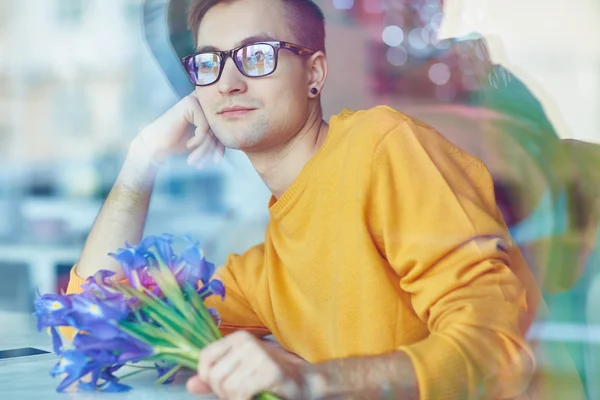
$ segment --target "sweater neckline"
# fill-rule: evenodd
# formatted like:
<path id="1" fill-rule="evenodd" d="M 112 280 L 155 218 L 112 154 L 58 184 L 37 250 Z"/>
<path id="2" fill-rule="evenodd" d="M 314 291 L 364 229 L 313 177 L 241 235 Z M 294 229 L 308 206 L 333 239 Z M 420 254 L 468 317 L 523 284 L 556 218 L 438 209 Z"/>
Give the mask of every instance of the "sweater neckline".
<path id="1" fill-rule="evenodd" d="M 322 156 L 331 141 L 332 132 L 334 132 L 338 118 L 348 111 L 344 110 L 338 115 L 332 116 L 329 121 L 329 129 L 324 142 L 314 155 L 308 161 L 302 169 L 299 174 L 289 187 L 285 191 L 279 199 L 276 199 L 274 195 L 271 195 L 268 205 L 269 211 L 272 217 L 276 219 L 280 219 L 284 217 L 301 196 L 305 188 L 307 183 L 313 175 L 315 169 L 315 165 L 324 156 Z"/>

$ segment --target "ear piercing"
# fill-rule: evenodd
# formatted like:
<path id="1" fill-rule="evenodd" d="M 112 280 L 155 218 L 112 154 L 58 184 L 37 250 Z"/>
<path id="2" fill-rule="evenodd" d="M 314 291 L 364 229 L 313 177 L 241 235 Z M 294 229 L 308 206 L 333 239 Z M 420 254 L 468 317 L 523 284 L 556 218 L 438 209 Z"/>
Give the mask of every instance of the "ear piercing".
<path id="1" fill-rule="evenodd" d="M 313 87 L 311 90 L 311 92 L 314 96 L 315 95 L 318 93 L 318 89 Z"/>

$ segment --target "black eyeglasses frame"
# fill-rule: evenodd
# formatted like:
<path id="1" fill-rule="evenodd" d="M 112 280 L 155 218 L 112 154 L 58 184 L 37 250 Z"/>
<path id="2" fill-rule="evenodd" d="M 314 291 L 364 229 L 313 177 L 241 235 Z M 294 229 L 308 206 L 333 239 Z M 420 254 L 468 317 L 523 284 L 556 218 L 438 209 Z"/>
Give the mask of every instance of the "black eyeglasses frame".
<path id="1" fill-rule="evenodd" d="M 288 50 L 299 56 L 311 55 L 317 52 L 315 51 L 293 43 L 282 41 L 262 41 L 258 42 L 244 44 L 233 49 L 224 51 L 206 51 L 196 52 L 182 58 L 181 61 L 188 77 L 195 86 L 208 86 L 218 82 L 222 74 L 227 58 L 231 58 L 239 71 L 245 76 L 251 78 L 258 78 L 267 76 L 273 74 L 277 68 L 279 57 L 279 50 L 283 49 Z M 237 59 L 237 53 L 245 47 L 253 46 L 263 44 L 271 46 L 274 50 L 275 64 L 274 62 L 273 70 L 265 74 L 257 76 L 252 76 L 245 73 L 243 69 L 243 65 L 238 64 Z M 215 54 L 221 59 L 220 68 L 217 77 L 213 82 L 205 84 L 197 84 L 192 77 L 193 71 L 187 68 L 191 59 L 200 54 Z"/>

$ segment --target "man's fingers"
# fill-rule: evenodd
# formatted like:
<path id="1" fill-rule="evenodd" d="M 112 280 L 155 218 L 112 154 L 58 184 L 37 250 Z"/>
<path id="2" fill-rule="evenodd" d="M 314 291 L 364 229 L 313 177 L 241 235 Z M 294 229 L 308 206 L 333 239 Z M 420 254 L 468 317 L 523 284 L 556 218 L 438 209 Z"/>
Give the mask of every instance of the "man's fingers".
<path id="1" fill-rule="evenodd" d="M 236 394 L 235 399 L 250 399 L 257 394 L 258 388 L 261 387 L 262 382 L 261 381 L 265 379 L 265 376 L 257 373 L 260 367 L 258 363 L 252 363 L 252 364 L 243 369 L 239 369 L 234 373 L 224 379 L 222 386 L 226 394 L 234 393 Z"/>
<path id="2" fill-rule="evenodd" d="M 193 93 L 185 98 L 185 109 L 184 116 L 189 123 L 192 124 L 201 129 L 207 130 L 208 126 L 204 113 L 198 100 L 197 96 Z"/>
<path id="3" fill-rule="evenodd" d="M 186 148 L 191 150 L 192 149 L 200 145 L 202 142 L 204 138 L 203 136 L 199 136 L 193 135 L 186 143 Z"/>
<path id="4" fill-rule="evenodd" d="M 205 394 L 212 392 L 211 386 L 204 382 L 200 379 L 198 375 L 194 375 L 189 379 L 186 384 L 186 388 L 189 392 L 197 394 Z"/>
<path id="5" fill-rule="evenodd" d="M 231 350 L 231 345 L 227 339 L 229 339 L 226 337 L 203 348 L 199 355 L 198 370 L 198 374 L 201 380 L 205 382 L 209 382 L 209 373 L 213 366 L 215 364 Z"/>
<path id="6" fill-rule="evenodd" d="M 205 136 L 203 137 L 193 138 L 188 141 L 188 148 L 195 146 L 195 148 L 188 157 L 187 161 L 188 165 L 198 168 L 204 166 L 212 155 L 213 162 L 217 163 L 223 160 L 225 148 L 216 138 Z"/>
<path id="7" fill-rule="evenodd" d="M 210 149 L 206 149 L 205 147 L 200 147 L 195 150 L 188 156 L 187 161 L 188 165 L 193 166 L 197 166 L 200 164 L 204 165 L 207 161 L 208 155 L 210 153 Z"/>
<path id="8" fill-rule="evenodd" d="M 208 375 L 207 381 L 212 388 L 214 392 L 218 394 L 221 398 L 235 398 L 236 391 L 240 388 L 226 384 L 230 377 L 234 377 L 234 382 L 240 380 L 235 378 L 235 377 L 245 373 L 244 368 L 239 369 L 243 362 L 242 356 L 240 353 L 232 352 L 228 352 L 227 355 L 218 360 L 218 362 L 213 365 Z"/>
<path id="9" fill-rule="evenodd" d="M 217 164 L 221 162 L 223 160 L 224 156 L 225 148 L 221 145 L 222 146 L 217 146 L 213 156 L 213 161 Z"/>

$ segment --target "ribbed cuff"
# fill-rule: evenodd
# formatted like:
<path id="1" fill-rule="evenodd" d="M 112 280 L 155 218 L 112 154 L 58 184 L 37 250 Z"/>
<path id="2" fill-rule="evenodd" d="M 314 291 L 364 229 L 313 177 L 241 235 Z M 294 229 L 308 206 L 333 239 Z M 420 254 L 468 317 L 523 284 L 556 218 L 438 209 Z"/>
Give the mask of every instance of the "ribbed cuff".
<path id="1" fill-rule="evenodd" d="M 69 283 L 68 284 L 66 293 L 69 294 L 77 294 L 83 292 L 83 291 L 80 286 L 85 283 L 85 279 L 80 278 L 76 273 L 76 269 L 77 265 L 74 265 L 71 270 L 70 273 Z"/>
<path id="2" fill-rule="evenodd" d="M 469 375 L 473 375 L 467 362 L 466 356 L 450 341 L 442 336 L 432 333 L 428 338 L 412 345 L 402 347 L 397 350 L 407 353 L 413 364 L 417 377 L 421 400 L 468 399 L 474 395 L 475 383 L 469 381 Z"/>

